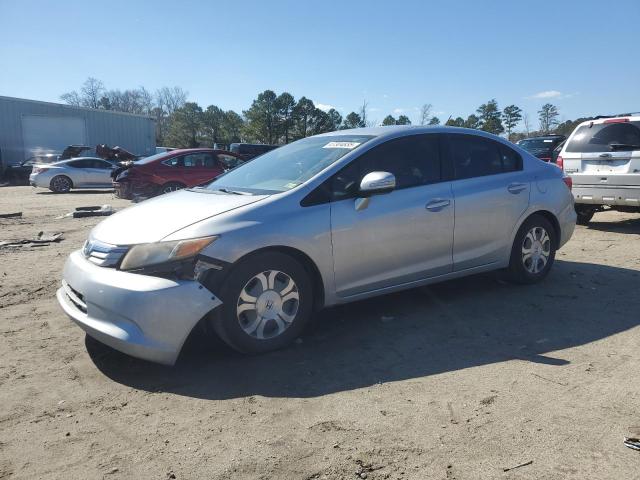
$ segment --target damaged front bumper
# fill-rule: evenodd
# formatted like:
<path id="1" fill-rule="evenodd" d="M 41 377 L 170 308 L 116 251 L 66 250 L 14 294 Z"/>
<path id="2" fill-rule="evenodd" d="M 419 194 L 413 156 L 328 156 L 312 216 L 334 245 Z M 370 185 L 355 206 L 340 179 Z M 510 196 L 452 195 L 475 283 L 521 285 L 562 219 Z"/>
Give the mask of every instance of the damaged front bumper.
<path id="1" fill-rule="evenodd" d="M 62 286 L 57 292 L 57 299 L 66 314 L 88 334 L 99 341 L 129 355 L 151 361 L 169 365 L 174 364 L 187 337 L 198 322 L 212 310 L 222 303 L 219 299 L 197 281 L 169 279 L 125 272 L 110 268 L 100 267 L 86 260 L 80 250 L 71 254 L 65 265 Z"/>

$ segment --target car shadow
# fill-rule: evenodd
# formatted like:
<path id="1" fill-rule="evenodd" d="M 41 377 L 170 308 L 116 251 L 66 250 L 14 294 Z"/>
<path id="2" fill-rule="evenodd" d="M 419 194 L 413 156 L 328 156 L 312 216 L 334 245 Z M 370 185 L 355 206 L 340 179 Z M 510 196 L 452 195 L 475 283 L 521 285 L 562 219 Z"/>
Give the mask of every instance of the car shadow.
<path id="1" fill-rule="evenodd" d="M 68 192 L 64 193 L 58 193 L 46 190 L 36 192 L 37 195 L 69 195 L 69 194 L 73 195 L 94 194 L 113 194 L 115 190 L 106 188 L 104 189 L 92 189 L 72 190 Z"/>
<path id="2" fill-rule="evenodd" d="M 588 228 L 600 231 L 625 234 L 640 234 L 640 215 L 636 218 L 627 219 L 615 222 L 604 222 L 592 221 L 588 223 Z"/>
<path id="3" fill-rule="evenodd" d="M 115 351 L 87 337 L 86 345 L 91 358 L 102 373 L 116 382 L 142 390 L 167 392 L 204 399 L 224 399 L 257 395 L 273 397 L 312 397 L 365 387 L 381 383 L 399 381 L 516 359 L 555 366 L 568 365 L 560 350 L 589 343 L 640 325 L 640 316 L 628 312 L 639 312 L 640 298 L 637 294 L 640 273 L 634 270 L 586 263 L 578 263 L 558 260 L 548 278 L 539 285 L 520 286 L 502 282 L 497 275 L 480 275 L 389 295 L 321 311 L 303 337 L 288 349 L 257 356 L 244 356 L 231 351 L 218 340 L 204 341 L 202 335 L 192 335 L 177 364 L 172 368 L 141 361 Z"/>

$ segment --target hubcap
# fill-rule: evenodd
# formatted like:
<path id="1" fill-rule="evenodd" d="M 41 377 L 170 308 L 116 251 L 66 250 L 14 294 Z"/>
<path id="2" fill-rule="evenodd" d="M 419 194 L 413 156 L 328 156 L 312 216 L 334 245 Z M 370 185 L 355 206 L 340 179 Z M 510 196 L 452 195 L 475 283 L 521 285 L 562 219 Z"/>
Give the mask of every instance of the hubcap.
<path id="1" fill-rule="evenodd" d="M 237 304 L 237 317 L 240 325 L 247 334 L 259 340 L 274 338 L 282 334 L 295 320 L 299 306 L 299 294 L 297 286 L 291 277 L 281 271 L 269 270 L 256 275 L 249 280 L 240 293 Z"/>
<path id="2" fill-rule="evenodd" d="M 545 267 L 549 259 L 551 248 L 550 238 L 544 227 L 533 227 L 526 235 L 523 241 L 522 250 L 522 259 L 524 267 L 529 273 L 536 274 L 541 272 Z"/>

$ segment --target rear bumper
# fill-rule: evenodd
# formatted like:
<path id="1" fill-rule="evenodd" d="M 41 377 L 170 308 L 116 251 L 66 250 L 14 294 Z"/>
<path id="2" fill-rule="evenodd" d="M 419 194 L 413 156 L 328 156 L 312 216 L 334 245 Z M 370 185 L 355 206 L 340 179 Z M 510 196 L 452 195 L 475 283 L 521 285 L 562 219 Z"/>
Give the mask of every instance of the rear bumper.
<path id="1" fill-rule="evenodd" d="M 223 303 L 196 281 L 176 281 L 162 278 L 129 273 L 94 265 L 85 259 L 79 250 L 71 254 L 65 265 L 62 286 L 57 292 L 57 299 L 65 313 L 88 334 L 99 341 L 129 355 L 151 361 L 169 365 L 174 364 L 187 337 L 195 325 L 209 312 Z"/>
<path id="2" fill-rule="evenodd" d="M 605 205 L 635 207 L 640 207 L 640 186 L 613 186 L 591 185 L 573 184 L 572 190 L 576 204 Z"/>
<path id="3" fill-rule="evenodd" d="M 45 178 L 40 174 L 33 174 L 33 173 L 29 175 L 29 184 L 34 187 L 49 188 L 50 180 L 50 178 Z"/>

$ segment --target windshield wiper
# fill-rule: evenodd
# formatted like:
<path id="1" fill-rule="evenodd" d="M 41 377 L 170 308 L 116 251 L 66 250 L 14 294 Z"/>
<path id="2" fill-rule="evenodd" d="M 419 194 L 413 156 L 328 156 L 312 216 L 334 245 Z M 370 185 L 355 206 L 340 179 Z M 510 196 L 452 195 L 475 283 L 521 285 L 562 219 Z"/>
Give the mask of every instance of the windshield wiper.
<path id="1" fill-rule="evenodd" d="M 640 149 L 640 145 L 634 144 L 616 143 L 612 143 L 608 146 L 613 150 L 621 150 L 630 149 L 628 150 Z"/>
<path id="2" fill-rule="evenodd" d="M 235 190 L 232 190 L 224 188 L 218 188 L 217 191 L 219 191 L 230 194 L 243 195 L 251 195 L 250 193 L 246 192 L 239 191 Z"/>

